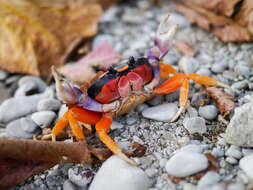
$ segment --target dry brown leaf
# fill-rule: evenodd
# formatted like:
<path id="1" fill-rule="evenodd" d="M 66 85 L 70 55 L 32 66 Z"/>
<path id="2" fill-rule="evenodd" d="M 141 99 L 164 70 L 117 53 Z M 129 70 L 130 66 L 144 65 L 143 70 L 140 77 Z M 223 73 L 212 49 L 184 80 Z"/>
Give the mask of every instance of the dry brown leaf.
<path id="1" fill-rule="evenodd" d="M 207 91 L 211 97 L 215 100 L 216 104 L 217 104 L 220 111 L 224 118 L 225 117 L 230 113 L 230 111 L 237 105 L 230 99 L 234 98 L 232 96 L 223 91 L 223 89 L 215 87 L 206 87 Z"/>
<path id="2" fill-rule="evenodd" d="M 175 45 L 176 48 L 182 56 L 185 56 L 194 57 L 195 53 L 196 53 L 194 48 L 189 44 L 186 42 L 182 40 L 180 40 L 176 42 Z"/>
<path id="3" fill-rule="evenodd" d="M 97 4 L 84 4 L 86 0 L 76 2 L 71 0 L 59 1 L 8 0 L 1 0 L 0 5 L 0 68 L 8 70 L 10 72 L 17 72 L 47 76 L 51 65 L 55 65 L 58 66 L 63 64 L 65 59 L 72 50 L 83 38 L 93 36 L 97 31 L 97 25 L 98 19 L 102 12 L 101 6 Z"/>
<path id="4" fill-rule="evenodd" d="M 175 0 L 175 6 L 176 10 L 184 14 L 191 23 L 195 23 L 202 28 L 203 28 L 212 32 L 224 42 L 248 42 L 253 40 L 253 1 L 249 0 L 242 1 L 236 0 L 226 1 L 228 0 L 216 0 L 212 1 L 204 0 Z"/>

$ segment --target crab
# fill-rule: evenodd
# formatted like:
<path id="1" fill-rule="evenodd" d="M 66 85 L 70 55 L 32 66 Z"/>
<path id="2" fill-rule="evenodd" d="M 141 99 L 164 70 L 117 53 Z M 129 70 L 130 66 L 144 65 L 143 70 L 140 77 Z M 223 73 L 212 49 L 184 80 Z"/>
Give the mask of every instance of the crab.
<path id="1" fill-rule="evenodd" d="M 53 141 L 63 129 L 69 123 L 73 133 L 77 139 L 86 142 L 81 124 L 87 129 L 91 131 L 93 125 L 95 125 L 95 129 L 100 139 L 113 153 L 129 163 L 133 165 L 138 165 L 134 161 L 125 155 L 120 148 L 108 134 L 113 118 L 126 113 L 140 104 L 156 96 L 164 95 L 180 89 L 179 104 L 179 110 L 170 122 L 174 122 L 188 106 L 189 78 L 200 85 L 215 86 L 215 85 L 231 89 L 229 86 L 210 77 L 192 73 L 177 73 L 173 67 L 162 62 L 162 58 L 167 54 L 171 46 L 178 27 L 177 25 L 172 25 L 168 27 L 169 14 L 159 25 L 154 41 L 154 46 L 148 52 L 148 56 L 136 59 L 130 56 L 128 63 L 125 66 L 115 69 L 111 67 L 108 71 L 103 73 L 99 72 L 89 83 L 85 83 L 80 87 L 75 86 L 63 76 L 53 67 L 52 70 L 56 83 L 56 88 L 58 95 L 63 102 L 67 104 L 68 109 L 64 114 L 57 122 L 52 131 Z M 160 85 L 161 78 L 167 78 L 167 80 Z M 169 74 L 174 75 L 168 79 Z"/>

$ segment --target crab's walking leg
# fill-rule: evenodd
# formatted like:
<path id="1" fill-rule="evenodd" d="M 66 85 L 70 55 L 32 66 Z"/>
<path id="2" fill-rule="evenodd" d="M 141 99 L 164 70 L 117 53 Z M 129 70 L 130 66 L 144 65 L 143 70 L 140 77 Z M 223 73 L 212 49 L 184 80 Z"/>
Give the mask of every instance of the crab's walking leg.
<path id="1" fill-rule="evenodd" d="M 183 82 L 183 83 L 180 89 L 179 104 L 180 107 L 178 111 L 175 116 L 171 119 L 171 122 L 173 122 L 180 116 L 182 112 L 186 109 L 188 100 L 189 90 L 189 83 L 187 79 L 186 78 Z"/>
<path id="2" fill-rule="evenodd" d="M 187 73 L 189 74 L 185 74 L 187 78 L 191 79 L 195 82 L 202 85 L 213 86 L 217 85 L 218 86 L 226 88 L 232 91 L 234 91 L 231 87 L 226 84 L 216 80 L 214 78 L 206 76 L 201 75 L 194 73 Z"/>
<path id="3" fill-rule="evenodd" d="M 55 141 L 56 141 L 56 137 L 64 128 L 65 127 L 67 126 L 68 122 L 68 117 L 69 111 L 66 111 L 63 116 L 59 119 L 53 128 L 52 133 L 52 140 Z"/>
<path id="4" fill-rule="evenodd" d="M 78 123 L 78 122 L 73 116 L 70 111 L 69 114 L 69 123 L 73 133 L 77 138 L 78 139 L 82 141 L 86 142 L 85 139 L 82 128 L 81 127 Z"/>
<path id="5" fill-rule="evenodd" d="M 103 118 L 95 125 L 96 131 L 101 141 L 116 155 L 117 155 L 124 160 L 129 163 L 136 166 L 137 164 L 137 163 L 128 158 L 122 151 L 119 147 L 110 137 L 107 133 L 110 128 L 112 121 L 112 116 L 107 114 L 105 114 Z"/>

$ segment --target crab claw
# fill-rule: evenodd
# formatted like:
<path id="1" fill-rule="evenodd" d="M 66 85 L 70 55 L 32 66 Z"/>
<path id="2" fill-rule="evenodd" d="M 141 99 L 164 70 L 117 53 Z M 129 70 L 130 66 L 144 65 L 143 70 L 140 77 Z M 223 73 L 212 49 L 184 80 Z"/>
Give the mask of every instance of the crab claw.
<path id="1" fill-rule="evenodd" d="M 77 88 L 72 86 L 69 81 L 54 68 L 54 66 L 52 66 L 52 73 L 54 77 L 56 84 L 56 90 L 58 95 L 63 102 L 67 104 L 74 104 L 78 103 L 80 98 L 82 94 L 82 92 Z"/>
<path id="2" fill-rule="evenodd" d="M 171 25 L 168 22 L 168 21 L 170 14 L 168 14 L 160 24 L 157 30 L 155 40 L 155 45 L 160 51 L 160 55 L 159 59 L 162 59 L 167 53 L 168 52 L 171 45 L 173 39 L 178 29 L 178 25 L 177 24 Z"/>

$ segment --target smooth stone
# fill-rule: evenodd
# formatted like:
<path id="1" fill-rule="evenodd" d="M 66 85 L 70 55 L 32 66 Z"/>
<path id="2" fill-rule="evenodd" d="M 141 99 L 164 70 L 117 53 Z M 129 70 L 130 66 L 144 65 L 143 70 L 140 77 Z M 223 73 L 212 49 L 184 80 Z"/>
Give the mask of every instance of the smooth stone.
<path id="1" fill-rule="evenodd" d="M 241 183 L 232 183 L 227 186 L 227 190 L 246 190 L 246 187 Z"/>
<path id="2" fill-rule="evenodd" d="M 149 107 L 147 104 L 144 103 L 139 105 L 136 107 L 137 112 L 141 113 L 141 112 Z"/>
<path id="3" fill-rule="evenodd" d="M 243 148 L 242 151 L 243 156 L 247 156 L 251 154 L 253 154 L 253 149 L 247 148 Z"/>
<path id="4" fill-rule="evenodd" d="M 72 168 L 71 167 L 68 171 L 68 177 L 71 182 L 76 185 L 80 187 L 85 187 L 92 181 L 94 174 L 89 170 L 84 170 L 83 172 L 79 173 L 78 170 L 76 170 Z"/>
<path id="5" fill-rule="evenodd" d="M 232 157 L 236 159 L 240 159 L 242 156 L 242 155 L 241 151 L 236 149 L 231 146 L 225 153 L 226 156 L 228 156 Z"/>
<path id="6" fill-rule="evenodd" d="M 70 180 L 66 180 L 63 184 L 63 190 L 76 190 L 75 186 L 74 186 Z"/>
<path id="7" fill-rule="evenodd" d="M 198 70 L 199 66 L 199 62 L 195 59 L 192 57 L 183 56 L 179 61 L 178 66 L 179 64 L 180 69 L 181 67 L 183 71 L 185 73 L 194 73 Z"/>
<path id="8" fill-rule="evenodd" d="M 207 172 L 199 181 L 197 186 L 198 188 L 199 189 L 203 189 L 209 186 L 211 186 L 219 182 L 220 180 L 221 179 L 219 174 L 215 172 L 211 171 Z"/>
<path id="9" fill-rule="evenodd" d="M 25 96 L 37 93 L 38 91 L 38 87 L 36 83 L 37 82 L 31 81 L 24 83 L 23 85 L 18 88 L 15 92 L 14 97 Z"/>
<path id="10" fill-rule="evenodd" d="M 132 49 L 128 49 L 124 51 L 123 54 L 123 58 L 126 59 L 127 59 L 131 56 L 135 57 L 136 58 L 140 56 L 138 52 Z"/>
<path id="11" fill-rule="evenodd" d="M 58 100 L 50 98 L 46 99 L 43 99 L 38 102 L 37 109 L 39 111 L 46 111 L 44 110 L 56 111 L 60 108 L 61 104 L 62 103 Z"/>
<path id="12" fill-rule="evenodd" d="M 197 190 L 197 186 L 194 185 L 190 183 L 185 183 L 183 186 L 183 190 Z"/>
<path id="13" fill-rule="evenodd" d="M 179 99 L 179 90 L 177 90 L 173 92 L 166 95 L 165 96 L 166 101 L 171 102 L 178 101 Z"/>
<path id="14" fill-rule="evenodd" d="M 246 156 L 241 159 L 239 163 L 239 167 L 243 170 L 250 179 L 253 180 L 253 155 L 248 155 L 250 156 Z"/>
<path id="15" fill-rule="evenodd" d="M 9 98 L 9 94 L 7 89 L 5 88 L 0 87 L 0 106 L 2 102 Z"/>
<path id="16" fill-rule="evenodd" d="M 212 154 L 212 155 L 216 157 L 216 158 L 220 158 L 224 156 L 225 153 L 224 152 L 222 149 L 215 147 L 214 149 L 213 147 Z"/>
<path id="17" fill-rule="evenodd" d="M 60 108 L 58 112 L 58 118 L 62 117 L 64 113 L 68 110 L 68 107 L 64 104 L 63 103 L 60 107 Z"/>
<path id="18" fill-rule="evenodd" d="M 23 138 L 30 139 L 35 135 L 37 135 L 41 133 L 41 130 L 38 128 L 34 131 L 31 133 L 24 130 L 22 125 L 23 125 L 25 121 L 23 120 L 22 122 L 22 118 L 20 119 L 18 119 L 11 122 L 6 126 L 6 130 L 7 134 L 8 137 L 19 138 Z"/>
<path id="19" fill-rule="evenodd" d="M 4 70 L 0 70 L 0 80 L 5 80 L 8 76 L 9 75 L 8 72 L 7 72 Z"/>
<path id="20" fill-rule="evenodd" d="M 234 69 L 234 72 L 238 74 L 238 75 L 249 76 L 251 72 L 251 70 L 248 66 L 242 65 L 236 65 Z"/>
<path id="21" fill-rule="evenodd" d="M 225 161 L 232 165 L 234 165 L 238 163 L 238 162 L 235 158 L 231 157 L 228 157 L 224 160 L 227 160 Z"/>
<path id="22" fill-rule="evenodd" d="M 33 76 L 25 76 L 21 78 L 20 78 L 18 82 L 18 86 L 20 87 L 24 85 L 26 83 L 30 83 L 31 81 L 36 83 L 37 86 L 40 94 L 42 92 L 46 89 L 47 86 L 45 82 L 41 79 L 39 77 Z"/>
<path id="23" fill-rule="evenodd" d="M 31 115 L 31 119 L 39 126 L 42 128 L 44 128 L 49 127 L 52 122 L 56 117 L 56 114 L 54 112 L 50 111 L 39 111 L 41 112 L 36 112 Z"/>
<path id="24" fill-rule="evenodd" d="M 176 177 L 186 177 L 204 170 L 208 167 L 208 159 L 202 154 L 193 152 L 189 152 L 185 151 L 187 152 L 180 152 L 175 155 L 169 159 L 166 165 L 166 171 L 167 171 L 169 175 Z"/>
<path id="25" fill-rule="evenodd" d="M 139 13 L 137 9 L 126 9 L 124 13 L 121 18 L 122 21 L 129 24 L 142 24 L 143 22 L 143 16 L 140 14 Z"/>
<path id="26" fill-rule="evenodd" d="M 201 117 L 194 117 L 190 118 L 185 118 L 183 124 L 183 126 L 187 129 L 190 134 L 198 133 L 201 134 L 205 133 L 207 130 L 206 123 L 205 125 L 205 120 Z"/>
<path id="27" fill-rule="evenodd" d="M 197 117 L 198 115 L 198 111 L 193 107 L 189 106 L 187 109 L 187 111 L 189 115 L 189 117 Z"/>
<path id="28" fill-rule="evenodd" d="M 34 133 L 35 131 L 39 130 L 39 127 L 35 124 L 37 123 L 34 123 L 31 119 L 27 118 L 21 118 L 20 120 L 22 129 L 26 132 L 30 133 Z"/>
<path id="29" fill-rule="evenodd" d="M 174 117 L 178 110 L 178 108 L 177 104 L 171 103 L 166 103 L 168 104 L 164 104 L 152 107 L 145 109 L 142 113 L 143 117 L 150 119 L 156 120 L 159 121 L 168 122 Z"/>
<path id="30" fill-rule="evenodd" d="M 120 158 L 114 155 L 105 161 L 95 176 L 90 186 L 89 190 L 102 190 L 100 189 L 107 190 L 148 190 L 148 189 L 151 184 L 150 185 L 150 180 L 147 176 L 144 171 L 137 167 L 130 165 L 126 162 Z M 120 174 L 119 176 L 119 172 L 120 170 Z"/>
<path id="31" fill-rule="evenodd" d="M 210 70 L 205 68 L 202 68 L 198 70 L 197 73 L 197 74 L 201 75 L 210 76 L 211 75 L 211 71 Z"/>
<path id="32" fill-rule="evenodd" d="M 117 19 L 117 14 L 118 14 L 120 10 L 117 6 L 112 6 L 114 7 L 111 7 L 104 12 L 101 16 L 99 21 L 102 22 L 109 22 L 116 21 Z"/>
<path id="33" fill-rule="evenodd" d="M 199 145 L 193 144 L 189 144 L 179 149 L 179 151 L 183 151 L 184 152 L 188 151 L 191 152 L 202 153 L 203 151 L 202 147 Z"/>
<path id="34" fill-rule="evenodd" d="M 8 86 L 12 84 L 17 82 L 20 78 L 22 76 L 18 75 L 11 75 L 13 76 L 9 76 L 5 81 L 5 84 Z"/>
<path id="35" fill-rule="evenodd" d="M 241 81 L 237 82 L 236 82 L 232 84 L 231 88 L 234 89 L 235 89 L 239 90 L 244 89 L 248 87 L 248 83 L 250 83 L 246 80 Z"/>
<path id="36" fill-rule="evenodd" d="M 208 105 L 204 106 L 201 106 L 199 109 L 199 115 L 208 120 L 212 120 L 216 118 L 218 113 L 218 109 L 213 105 Z"/>
<path id="37" fill-rule="evenodd" d="M 215 73 L 221 73 L 225 71 L 226 65 L 220 63 L 216 63 L 212 65 L 214 66 L 211 67 L 211 70 Z"/>
<path id="38" fill-rule="evenodd" d="M 40 100 L 47 97 L 45 94 L 40 94 L 36 95 L 26 96 L 21 97 L 11 98 L 4 101 L 0 106 L 0 123 L 7 123 L 20 117 L 28 115 L 36 111 L 37 109 L 37 105 Z"/>
<path id="39" fill-rule="evenodd" d="M 122 125 L 122 124 L 118 122 L 113 120 L 111 125 L 110 128 L 111 130 L 120 129 L 124 127 L 124 125 Z"/>
<path id="40" fill-rule="evenodd" d="M 237 108 L 235 108 L 235 112 L 233 116 L 230 121 L 225 133 L 225 138 L 227 143 L 239 146 L 248 147 L 253 147 L 253 102 L 249 102 Z"/>

